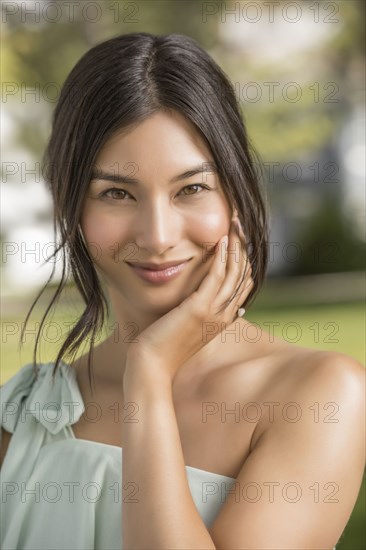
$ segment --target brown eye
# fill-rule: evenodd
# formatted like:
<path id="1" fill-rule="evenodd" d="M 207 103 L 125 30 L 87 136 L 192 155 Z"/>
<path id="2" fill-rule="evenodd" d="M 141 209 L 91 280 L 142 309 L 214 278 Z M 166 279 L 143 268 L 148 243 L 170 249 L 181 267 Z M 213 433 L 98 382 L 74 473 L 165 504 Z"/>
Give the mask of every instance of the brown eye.
<path id="1" fill-rule="evenodd" d="M 194 184 L 184 187 L 182 191 L 185 193 L 182 193 L 188 196 L 190 195 L 194 195 L 201 194 L 196 192 L 190 193 L 186 193 L 185 191 L 188 189 L 200 188 L 203 190 L 207 190 L 210 188 L 201 185 L 199 184 Z"/>
<path id="2" fill-rule="evenodd" d="M 102 193 L 102 196 L 106 196 L 107 198 L 111 198 L 117 200 L 123 200 L 128 193 L 125 190 L 117 188 L 112 188 L 108 189 Z"/>

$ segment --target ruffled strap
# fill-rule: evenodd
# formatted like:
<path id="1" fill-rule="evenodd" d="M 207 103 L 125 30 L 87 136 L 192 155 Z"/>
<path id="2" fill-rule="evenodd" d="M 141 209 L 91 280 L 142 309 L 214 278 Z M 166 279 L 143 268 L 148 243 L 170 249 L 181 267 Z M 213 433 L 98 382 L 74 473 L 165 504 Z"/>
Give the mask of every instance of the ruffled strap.
<path id="1" fill-rule="evenodd" d="M 0 424 L 7 431 L 13 434 L 20 415 L 20 408 L 24 399 L 28 396 L 35 379 L 35 374 L 32 365 L 26 365 L 4 384 L 4 385 L 0 387 L 1 415 Z M 1 437 L 1 430 L 0 432 L 0 439 Z"/>
<path id="2" fill-rule="evenodd" d="M 24 423 L 30 414 L 48 430 L 53 435 L 58 433 L 65 427 L 77 422 L 85 409 L 76 379 L 76 371 L 65 363 L 61 362 L 56 372 L 55 380 L 51 379 L 54 363 L 40 364 L 37 378 L 32 363 L 25 365 L 10 379 L 0 388 L 1 406 L 1 426 L 10 433 L 14 433 L 20 418 Z"/>

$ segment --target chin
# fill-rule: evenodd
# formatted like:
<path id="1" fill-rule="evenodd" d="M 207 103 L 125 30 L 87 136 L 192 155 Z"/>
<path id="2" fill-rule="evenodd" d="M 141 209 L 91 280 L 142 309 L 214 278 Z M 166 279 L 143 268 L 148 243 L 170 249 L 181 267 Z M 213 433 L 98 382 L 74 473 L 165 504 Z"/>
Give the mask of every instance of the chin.
<path id="1" fill-rule="evenodd" d="M 195 290 L 190 283 L 189 288 L 187 285 L 183 288 L 172 287 L 168 289 L 167 285 L 164 285 L 142 289 L 134 289 L 118 288 L 114 287 L 117 292 L 131 308 L 150 314 L 164 315 L 179 305 Z"/>

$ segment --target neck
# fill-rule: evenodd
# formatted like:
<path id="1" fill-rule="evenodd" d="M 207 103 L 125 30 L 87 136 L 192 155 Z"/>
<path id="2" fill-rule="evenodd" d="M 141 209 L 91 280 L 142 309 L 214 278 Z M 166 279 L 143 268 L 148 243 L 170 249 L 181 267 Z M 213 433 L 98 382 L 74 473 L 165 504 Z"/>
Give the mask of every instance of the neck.
<path id="1" fill-rule="evenodd" d="M 108 324 L 108 330 L 110 334 L 103 342 L 95 347 L 92 364 L 96 385 L 100 382 L 122 386 L 125 369 L 126 354 L 132 342 L 149 326 L 169 311 L 160 311 L 156 308 L 143 309 L 132 305 L 121 297 L 110 291 L 110 301 L 114 315 L 114 320 Z M 245 319 L 236 319 L 232 324 L 228 325 L 224 331 L 218 334 L 201 348 L 197 353 L 181 366 L 175 378 L 173 383 L 200 379 L 213 370 L 223 356 L 229 359 L 229 351 L 225 345 L 225 341 L 231 348 L 238 348 L 230 345 L 238 339 L 234 334 L 234 328 L 241 330 L 246 323 Z M 221 354 L 224 346 L 226 348 L 225 353 Z"/>

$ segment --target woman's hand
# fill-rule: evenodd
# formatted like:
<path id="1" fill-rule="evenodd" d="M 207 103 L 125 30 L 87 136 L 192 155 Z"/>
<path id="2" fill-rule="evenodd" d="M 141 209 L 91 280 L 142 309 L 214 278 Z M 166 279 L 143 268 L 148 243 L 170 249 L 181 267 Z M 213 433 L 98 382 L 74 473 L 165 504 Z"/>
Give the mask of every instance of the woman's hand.
<path id="1" fill-rule="evenodd" d="M 179 305 L 160 318 L 139 334 L 137 343 L 131 344 L 128 349 L 125 376 L 128 372 L 130 363 L 135 363 L 130 369 L 134 370 L 135 364 L 147 364 L 146 368 L 154 378 L 154 373 L 168 377 L 171 382 L 180 366 L 196 353 L 207 343 L 215 337 L 218 333 L 211 334 L 205 330 L 209 324 L 216 323 L 220 332 L 233 322 L 240 306 L 244 303 L 252 288 L 251 267 L 248 259 L 243 249 L 244 235 L 238 223 L 234 219 L 230 227 L 228 248 L 226 248 L 223 237 L 217 243 L 213 262 L 209 272 L 200 284 L 199 288 Z M 246 270 L 246 275 L 236 296 L 226 308 L 221 308 L 232 297 Z"/>

